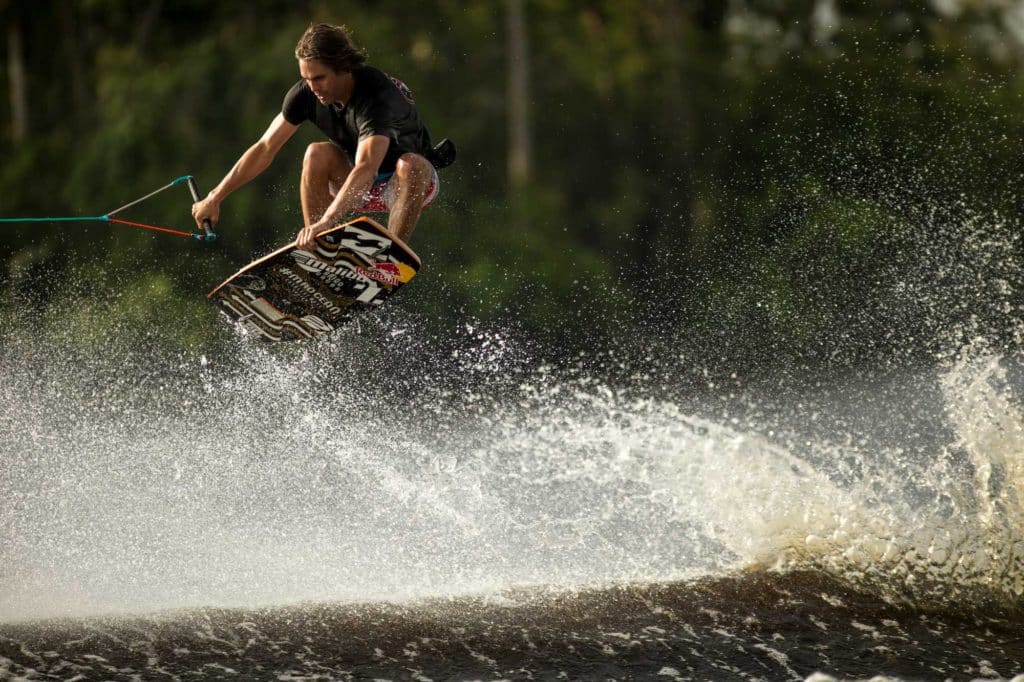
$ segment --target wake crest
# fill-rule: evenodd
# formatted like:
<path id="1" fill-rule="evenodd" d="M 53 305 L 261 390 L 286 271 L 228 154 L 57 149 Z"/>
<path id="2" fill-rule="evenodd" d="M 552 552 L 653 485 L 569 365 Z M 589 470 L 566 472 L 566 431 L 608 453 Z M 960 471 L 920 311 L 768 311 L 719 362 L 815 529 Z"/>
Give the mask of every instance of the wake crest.
<path id="1" fill-rule="evenodd" d="M 782 506 L 770 505 L 760 519 L 750 519 L 742 538 L 755 565 L 787 570 L 806 568 L 822 570 L 862 587 L 878 591 L 893 600 L 925 608 L 1012 611 L 1024 609 L 1024 421 L 1007 370 L 1007 360 L 979 342 L 966 350 L 935 376 L 943 402 L 942 410 L 952 437 L 946 446 L 925 452 L 924 459 L 897 447 L 868 453 L 840 445 L 818 444 L 831 454 L 830 463 L 856 461 L 862 476 L 853 478 L 818 460 L 815 470 L 801 475 L 795 463 L 786 479 L 799 490 Z"/>

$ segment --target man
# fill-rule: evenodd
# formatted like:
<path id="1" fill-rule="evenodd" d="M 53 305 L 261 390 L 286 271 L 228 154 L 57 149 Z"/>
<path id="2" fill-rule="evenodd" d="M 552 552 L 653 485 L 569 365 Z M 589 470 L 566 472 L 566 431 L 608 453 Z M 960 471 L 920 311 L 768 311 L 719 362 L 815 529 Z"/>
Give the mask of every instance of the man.
<path id="1" fill-rule="evenodd" d="M 193 205 L 193 216 L 199 226 L 205 218 L 217 224 L 221 203 L 228 195 L 264 171 L 301 124 L 310 120 L 327 135 L 329 141 L 309 144 L 304 157 L 300 188 L 304 225 L 296 239 L 300 248 L 312 248 L 316 235 L 334 226 L 351 212 L 389 211 L 388 229 L 404 242 L 409 240 L 423 210 L 437 197 L 439 184 L 435 166 L 447 165 L 453 157 L 441 160 L 432 149 L 430 135 L 419 116 L 410 92 L 403 83 L 366 64 L 364 53 L 353 45 L 344 27 L 313 23 L 298 42 L 295 52 L 301 78 L 286 95 L 281 113 L 277 115 L 259 141 L 249 148 L 207 197 Z"/>

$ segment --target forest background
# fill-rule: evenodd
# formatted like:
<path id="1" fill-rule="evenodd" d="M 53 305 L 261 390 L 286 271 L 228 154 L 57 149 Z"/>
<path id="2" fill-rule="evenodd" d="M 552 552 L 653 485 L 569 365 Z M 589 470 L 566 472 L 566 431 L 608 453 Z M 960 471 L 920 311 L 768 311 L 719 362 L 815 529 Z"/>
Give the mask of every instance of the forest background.
<path id="1" fill-rule="evenodd" d="M 565 358 L 627 338 L 701 347 L 730 369 L 784 356 L 805 364 L 852 365 L 881 358 L 930 357 L 944 348 L 951 328 L 1017 343 L 1019 234 L 1024 42 L 1024 4 L 1004 1 L 660 0 L 293 1 L 121 0 L 38 1 L 0 0 L 4 45 L 0 75 L 0 216 L 99 215 L 187 173 L 208 190 L 268 125 L 298 74 L 292 49 L 311 20 L 346 24 L 374 64 L 409 84 L 435 139 L 452 138 L 460 149 L 458 162 L 442 172 L 442 197 L 426 213 L 411 242 L 425 268 L 400 299 L 403 313 L 443 332 L 458 324 L 501 328 Z M 293 238 L 301 223 L 297 186 L 304 144 L 320 137 L 307 125 L 264 174 L 224 202 L 218 241 L 210 244 L 104 224 L 4 225 L 0 235 L 0 304 L 6 318 L 87 348 L 102 343 L 111 326 L 173 348 L 217 347 L 228 333 L 204 295 L 245 263 Z M 178 186 L 123 217 L 192 230 L 188 191 Z"/>

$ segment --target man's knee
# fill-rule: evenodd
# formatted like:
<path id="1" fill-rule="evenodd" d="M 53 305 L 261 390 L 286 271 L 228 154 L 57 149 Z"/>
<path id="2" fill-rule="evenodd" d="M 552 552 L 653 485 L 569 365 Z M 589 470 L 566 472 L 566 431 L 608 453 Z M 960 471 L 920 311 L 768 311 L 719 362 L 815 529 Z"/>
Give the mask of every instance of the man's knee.
<path id="1" fill-rule="evenodd" d="M 406 153 L 401 156 L 398 161 L 396 167 L 396 173 L 399 177 L 410 181 L 419 184 L 419 183 L 428 184 L 432 176 L 432 167 L 429 161 L 421 155 L 413 153 Z"/>
<path id="2" fill-rule="evenodd" d="M 334 175 L 340 170 L 341 162 L 341 153 L 331 142 L 314 142 L 307 146 L 303 160 L 303 171 L 319 174 Z"/>

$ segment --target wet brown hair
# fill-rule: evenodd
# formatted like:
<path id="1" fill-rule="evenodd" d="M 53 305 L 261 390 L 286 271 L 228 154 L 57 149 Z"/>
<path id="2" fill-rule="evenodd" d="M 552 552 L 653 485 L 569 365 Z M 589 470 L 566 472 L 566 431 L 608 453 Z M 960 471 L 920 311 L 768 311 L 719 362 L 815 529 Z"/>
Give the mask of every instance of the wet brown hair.
<path id="1" fill-rule="evenodd" d="M 295 48 L 295 57 L 300 60 L 317 60 L 337 72 L 352 71 L 366 62 L 366 53 L 354 45 L 349 36 L 346 27 L 314 22 L 305 31 Z"/>

